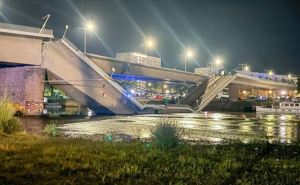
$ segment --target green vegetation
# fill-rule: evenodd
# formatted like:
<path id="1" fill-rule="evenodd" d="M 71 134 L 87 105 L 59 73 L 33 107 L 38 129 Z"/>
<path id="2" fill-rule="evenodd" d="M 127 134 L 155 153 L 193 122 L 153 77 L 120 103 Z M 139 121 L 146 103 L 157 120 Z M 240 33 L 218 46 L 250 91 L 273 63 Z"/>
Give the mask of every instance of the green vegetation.
<path id="1" fill-rule="evenodd" d="M 50 136 L 53 137 L 59 136 L 58 135 L 58 129 L 56 124 L 47 124 L 44 129 L 44 133 L 45 133 Z"/>
<path id="2" fill-rule="evenodd" d="M 0 133 L 12 134 L 13 133 L 21 130 L 21 126 L 19 120 L 16 118 L 14 116 L 16 112 L 16 108 L 14 106 L 9 100 L 7 97 L 2 97 L 4 98 L 0 98 Z"/>
<path id="3" fill-rule="evenodd" d="M 170 149 L 175 148 L 179 145 L 182 135 L 182 129 L 178 127 L 175 121 L 170 119 L 161 119 L 156 125 L 156 127 L 151 131 L 153 136 L 154 142 L 158 148 L 163 149 Z"/>
<path id="4" fill-rule="evenodd" d="M 104 142 L 99 142 L 87 140 L 41 137 L 17 134 L 13 135 L 2 135 L 0 137 L 0 184 L 93 184 L 207 184 L 300 184 L 300 144 L 284 145 L 277 144 L 259 143 L 244 144 L 236 143 L 225 145 L 189 145 L 183 144 L 172 150 L 162 150 L 148 143 L 133 142 L 127 143 L 122 142 L 118 143 Z"/>

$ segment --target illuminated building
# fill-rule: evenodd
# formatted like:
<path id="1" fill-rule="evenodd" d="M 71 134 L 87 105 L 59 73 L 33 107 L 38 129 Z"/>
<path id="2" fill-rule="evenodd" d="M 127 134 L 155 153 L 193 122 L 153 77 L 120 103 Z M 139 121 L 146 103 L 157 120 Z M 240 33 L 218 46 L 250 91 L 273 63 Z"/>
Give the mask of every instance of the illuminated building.
<path id="1" fill-rule="evenodd" d="M 161 58 L 149 56 L 143 54 L 131 52 L 129 53 L 117 53 L 116 58 L 119 60 L 126 61 L 130 62 L 144 65 L 154 67 L 161 67 Z"/>

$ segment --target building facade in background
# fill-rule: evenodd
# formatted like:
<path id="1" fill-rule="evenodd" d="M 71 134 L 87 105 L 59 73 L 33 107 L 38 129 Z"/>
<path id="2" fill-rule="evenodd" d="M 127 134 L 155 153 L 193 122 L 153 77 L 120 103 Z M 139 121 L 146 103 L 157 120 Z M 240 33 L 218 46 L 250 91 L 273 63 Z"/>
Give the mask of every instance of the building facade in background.
<path id="1" fill-rule="evenodd" d="M 209 76 L 213 76 L 220 73 L 224 68 L 224 66 L 222 65 L 216 65 L 212 63 L 209 63 L 206 67 L 196 68 L 194 70 L 195 73 L 200 75 Z"/>
<path id="2" fill-rule="evenodd" d="M 140 64 L 153 67 L 161 67 L 161 58 L 155 57 L 145 55 L 138 53 L 131 52 L 127 53 L 117 53 L 116 58 L 116 59 L 124 61 L 128 61 L 134 63 Z"/>

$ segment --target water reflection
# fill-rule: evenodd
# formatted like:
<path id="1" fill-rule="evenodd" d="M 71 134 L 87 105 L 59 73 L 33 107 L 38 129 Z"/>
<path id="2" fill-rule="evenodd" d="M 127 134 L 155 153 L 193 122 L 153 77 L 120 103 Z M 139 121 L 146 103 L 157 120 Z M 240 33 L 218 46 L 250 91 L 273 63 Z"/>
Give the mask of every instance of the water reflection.
<path id="1" fill-rule="evenodd" d="M 128 135 L 134 138 L 149 139 L 151 136 L 151 130 L 161 118 L 167 118 L 172 119 L 181 127 L 185 130 L 184 134 L 184 138 L 188 140 L 219 143 L 225 141 L 240 140 L 246 143 L 256 139 L 266 140 L 266 139 L 272 142 L 276 141 L 284 143 L 288 143 L 300 140 L 300 119 L 299 115 L 291 115 L 251 114 L 239 114 L 207 113 L 201 114 L 181 114 L 159 115 L 147 115 L 125 116 L 101 117 L 92 117 L 92 118 L 84 116 L 80 117 L 68 117 L 56 119 L 28 118 L 23 118 L 23 123 L 26 129 L 31 132 L 41 133 L 46 124 L 52 123 L 57 124 L 62 134 L 68 137 L 85 137 L 94 139 L 109 134 L 123 134 Z"/>
<path id="2" fill-rule="evenodd" d="M 49 107 L 46 109 L 44 109 L 43 113 L 48 116 L 51 117 L 69 116 L 74 116 L 72 115 L 81 116 L 88 116 L 90 114 L 90 110 L 88 108 L 84 107 L 81 107 L 75 106 L 73 107 Z"/>

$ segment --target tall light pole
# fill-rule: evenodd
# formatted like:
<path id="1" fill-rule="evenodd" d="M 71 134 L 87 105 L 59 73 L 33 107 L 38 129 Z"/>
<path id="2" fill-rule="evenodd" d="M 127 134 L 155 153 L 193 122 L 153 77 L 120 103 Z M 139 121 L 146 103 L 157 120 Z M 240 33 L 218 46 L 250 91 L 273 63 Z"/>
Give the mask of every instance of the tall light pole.
<path id="1" fill-rule="evenodd" d="M 185 68 L 185 72 L 187 72 L 187 59 L 191 59 L 194 55 L 193 51 L 191 49 L 187 49 L 189 50 L 185 51 L 184 58 Z"/>
<path id="2" fill-rule="evenodd" d="M 248 72 L 249 70 L 250 72 L 250 68 L 247 64 L 244 68 L 244 71 Z"/>
<path id="3" fill-rule="evenodd" d="M 214 68 L 213 72 L 214 70 L 214 75 L 216 75 L 215 72 L 216 74 L 217 68 L 218 67 L 221 65 L 222 65 L 223 61 L 220 57 L 216 57 L 218 58 L 215 58 L 215 60 L 213 64 Z"/>
<path id="4" fill-rule="evenodd" d="M 86 23 L 84 27 L 84 52 L 86 55 L 87 43 L 87 31 L 94 31 L 96 26 L 95 26 L 94 22 L 90 21 L 86 22 Z"/>
<path id="5" fill-rule="evenodd" d="M 270 80 L 274 73 L 272 70 L 269 70 L 268 73 L 268 79 Z"/>
<path id="6" fill-rule="evenodd" d="M 250 68 L 248 64 L 239 64 L 240 67 L 241 65 L 241 70 L 243 71 L 247 71 L 246 72 L 250 71 Z"/>
<path id="7" fill-rule="evenodd" d="M 67 24 L 65 27 L 65 30 L 63 34 L 62 39 L 64 39 L 69 28 L 69 26 Z"/>

